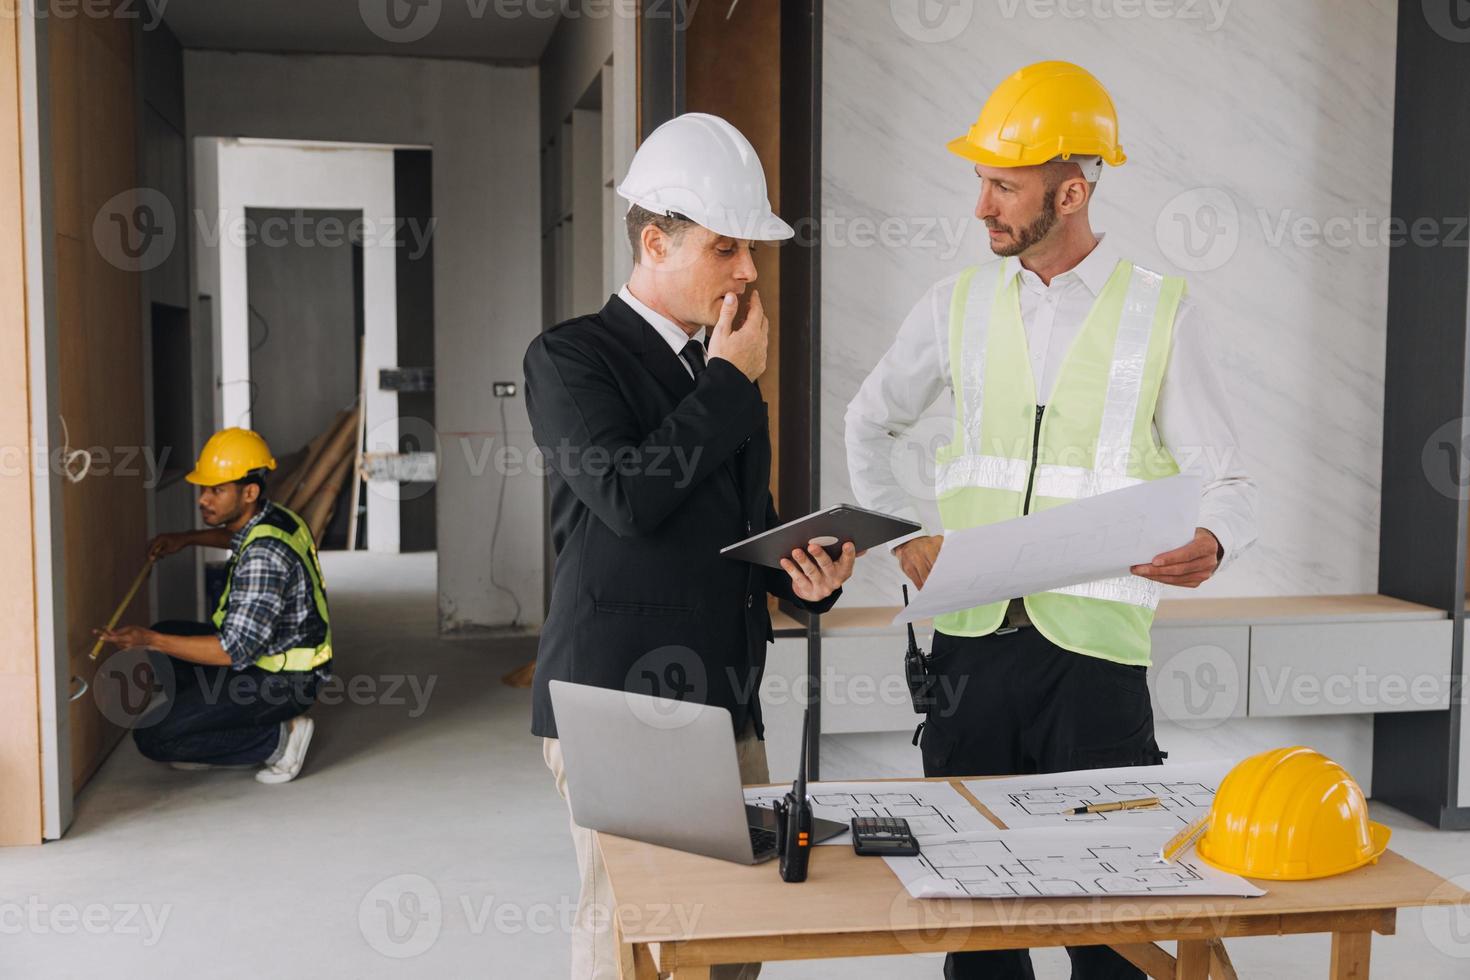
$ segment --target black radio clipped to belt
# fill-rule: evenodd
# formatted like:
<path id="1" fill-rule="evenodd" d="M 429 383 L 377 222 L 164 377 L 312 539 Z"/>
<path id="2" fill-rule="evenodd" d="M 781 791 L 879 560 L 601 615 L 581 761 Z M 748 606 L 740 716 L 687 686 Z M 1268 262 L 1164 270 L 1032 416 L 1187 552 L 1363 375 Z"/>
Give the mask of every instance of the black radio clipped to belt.
<path id="1" fill-rule="evenodd" d="M 906 680 L 911 697 L 912 706 L 916 713 L 927 715 L 935 702 L 934 690 L 937 678 L 929 672 L 929 661 L 924 652 L 918 647 L 913 626 L 910 622 L 907 626 L 908 636 L 908 644 L 904 659 Z M 903 585 L 904 605 L 908 605 L 909 598 L 907 585 Z"/>

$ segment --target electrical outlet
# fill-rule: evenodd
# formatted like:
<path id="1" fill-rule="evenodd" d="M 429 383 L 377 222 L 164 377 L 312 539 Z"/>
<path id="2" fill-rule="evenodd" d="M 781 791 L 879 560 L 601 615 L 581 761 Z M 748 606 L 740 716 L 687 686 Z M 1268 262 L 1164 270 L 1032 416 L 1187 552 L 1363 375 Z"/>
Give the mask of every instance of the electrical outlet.
<path id="1" fill-rule="evenodd" d="M 493 382 L 493 393 L 495 397 L 502 398 L 508 398 L 515 397 L 519 386 L 514 382 Z"/>

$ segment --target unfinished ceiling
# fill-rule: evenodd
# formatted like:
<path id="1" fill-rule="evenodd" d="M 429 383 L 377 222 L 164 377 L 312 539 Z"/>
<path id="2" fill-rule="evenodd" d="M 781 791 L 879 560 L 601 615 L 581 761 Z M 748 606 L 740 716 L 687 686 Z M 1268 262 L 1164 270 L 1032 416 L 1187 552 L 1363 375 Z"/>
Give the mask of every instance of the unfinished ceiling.
<path id="1" fill-rule="evenodd" d="M 185 47 L 243 51 L 397 55 L 455 58 L 525 64 L 537 61 L 558 21 L 563 4 L 557 0 L 289 0 L 173 0 L 156 0 L 154 8 L 162 8 L 164 21 Z"/>

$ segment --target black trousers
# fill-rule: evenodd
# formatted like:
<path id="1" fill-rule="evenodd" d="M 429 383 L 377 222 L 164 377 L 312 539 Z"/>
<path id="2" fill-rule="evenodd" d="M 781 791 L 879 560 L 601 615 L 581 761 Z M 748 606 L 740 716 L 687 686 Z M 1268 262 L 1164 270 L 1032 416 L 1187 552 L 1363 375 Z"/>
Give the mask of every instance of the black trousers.
<path id="1" fill-rule="evenodd" d="M 979 637 L 958 637 L 935 632 L 931 671 L 937 676 L 936 702 L 927 715 L 920 738 L 925 776 L 1019 775 L 1095 768 L 1159 764 L 1165 755 L 1157 747 L 1146 670 L 1080 654 L 1055 646 L 1034 628 Z M 1035 978 L 1028 949 L 949 954 L 943 975 L 950 980 Z M 1107 946 L 1068 947 L 1073 980 L 1142 980 L 1144 974 Z"/>
<path id="2" fill-rule="evenodd" d="M 150 658 L 156 678 L 161 678 L 168 695 L 165 706 L 141 719 L 131 734 L 144 757 L 161 762 L 183 761 L 227 765 L 261 764 L 274 753 L 280 741 L 281 724 L 305 712 L 315 701 L 318 678 L 310 671 L 269 672 L 253 666 L 237 671 L 229 667 L 197 664 L 154 652 Z M 210 624 L 168 620 L 152 626 L 156 632 L 185 636 L 210 635 L 216 631 Z"/>

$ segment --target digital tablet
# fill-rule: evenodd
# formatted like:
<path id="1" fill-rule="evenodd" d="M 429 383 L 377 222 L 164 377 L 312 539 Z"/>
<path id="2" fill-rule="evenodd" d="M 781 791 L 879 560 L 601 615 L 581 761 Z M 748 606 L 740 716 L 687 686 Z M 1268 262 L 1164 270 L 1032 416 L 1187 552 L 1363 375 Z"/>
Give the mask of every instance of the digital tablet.
<path id="1" fill-rule="evenodd" d="M 842 543 L 852 541 L 859 552 L 897 538 L 922 530 L 922 526 L 913 522 L 848 504 L 839 504 L 771 529 L 721 549 L 720 554 L 725 557 L 780 569 L 780 559 L 790 558 L 792 551 L 799 548 L 805 550 L 811 541 L 821 544 L 834 560 L 840 558 Z"/>

